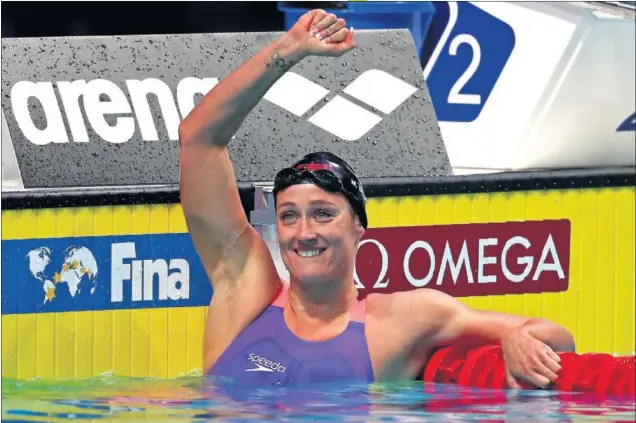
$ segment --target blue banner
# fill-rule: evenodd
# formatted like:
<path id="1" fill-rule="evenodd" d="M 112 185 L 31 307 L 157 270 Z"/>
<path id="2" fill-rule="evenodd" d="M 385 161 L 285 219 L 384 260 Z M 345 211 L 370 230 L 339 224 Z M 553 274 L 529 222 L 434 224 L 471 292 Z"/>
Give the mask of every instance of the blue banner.
<path id="1" fill-rule="evenodd" d="M 1 288 L 2 314 L 128 309 L 209 305 L 212 294 L 211 285 L 195 249 L 189 234 L 158 234 L 152 235 L 79 237 L 2 241 L 2 259 Z"/>

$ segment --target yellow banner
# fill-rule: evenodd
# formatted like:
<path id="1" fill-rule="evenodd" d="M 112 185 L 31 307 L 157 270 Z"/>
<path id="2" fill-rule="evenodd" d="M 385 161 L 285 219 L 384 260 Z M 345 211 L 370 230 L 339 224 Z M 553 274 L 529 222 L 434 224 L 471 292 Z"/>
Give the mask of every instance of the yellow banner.
<path id="1" fill-rule="evenodd" d="M 83 378 L 110 372 L 125 376 L 148 376 L 169 378 L 198 371 L 201 367 L 202 335 L 210 288 L 191 247 L 180 205 L 170 205 L 85 207 L 29 210 L 6 210 L 2 212 L 2 302 L 2 376 L 14 378 Z M 578 352 L 606 352 L 614 354 L 632 354 L 635 349 L 635 187 L 613 188 L 529 191 L 388 198 L 370 198 L 368 209 L 371 228 L 477 224 L 552 220 L 569 222 L 569 257 L 567 290 L 560 292 L 474 296 L 460 299 L 472 307 L 552 319 L 574 332 Z M 117 259 L 125 264 L 114 269 L 112 265 Z"/>

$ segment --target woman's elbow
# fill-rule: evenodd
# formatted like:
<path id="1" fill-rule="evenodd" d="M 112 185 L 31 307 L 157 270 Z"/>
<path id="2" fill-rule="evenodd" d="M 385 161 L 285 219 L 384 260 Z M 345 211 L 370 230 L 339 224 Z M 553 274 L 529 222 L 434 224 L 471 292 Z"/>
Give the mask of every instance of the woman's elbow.
<path id="1" fill-rule="evenodd" d="M 194 133 L 191 122 L 188 120 L 188 116 L 179 124 L 178 131 L 178 135 L 179 143 L 180 147 L 191 142 L 194 137 Z"/>

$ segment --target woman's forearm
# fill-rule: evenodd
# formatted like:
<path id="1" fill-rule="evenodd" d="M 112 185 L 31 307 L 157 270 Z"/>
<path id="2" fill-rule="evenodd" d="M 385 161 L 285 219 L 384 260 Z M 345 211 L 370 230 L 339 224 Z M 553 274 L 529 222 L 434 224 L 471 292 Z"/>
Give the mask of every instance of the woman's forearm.
<path id="1" fill-rule="evenodd" d="M 284 73 L 305 56 L 304 52 L 298 48 L 296 43 L 286 34 L 278 40 L 261 50 L 215 86 L 201 101 L 184 120 L 180 126 L 180 139 L 184 142 L 191 140 L 222 147 L 227 146 L 230 140 L 250 112 L 263 97 L 270 88 Z"/>

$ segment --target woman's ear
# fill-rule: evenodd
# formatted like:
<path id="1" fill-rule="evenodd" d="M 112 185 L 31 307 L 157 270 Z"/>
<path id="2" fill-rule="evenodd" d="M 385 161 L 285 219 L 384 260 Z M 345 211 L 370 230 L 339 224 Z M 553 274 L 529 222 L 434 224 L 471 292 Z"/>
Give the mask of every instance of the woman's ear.
<path id="1" fill-rule="evenodd" d="M 357 241 L 360 242 L 366 231 L 364 227 L 363 227 L 358 219 L 357 218 L 356 223 L 358 234 Z"/>

